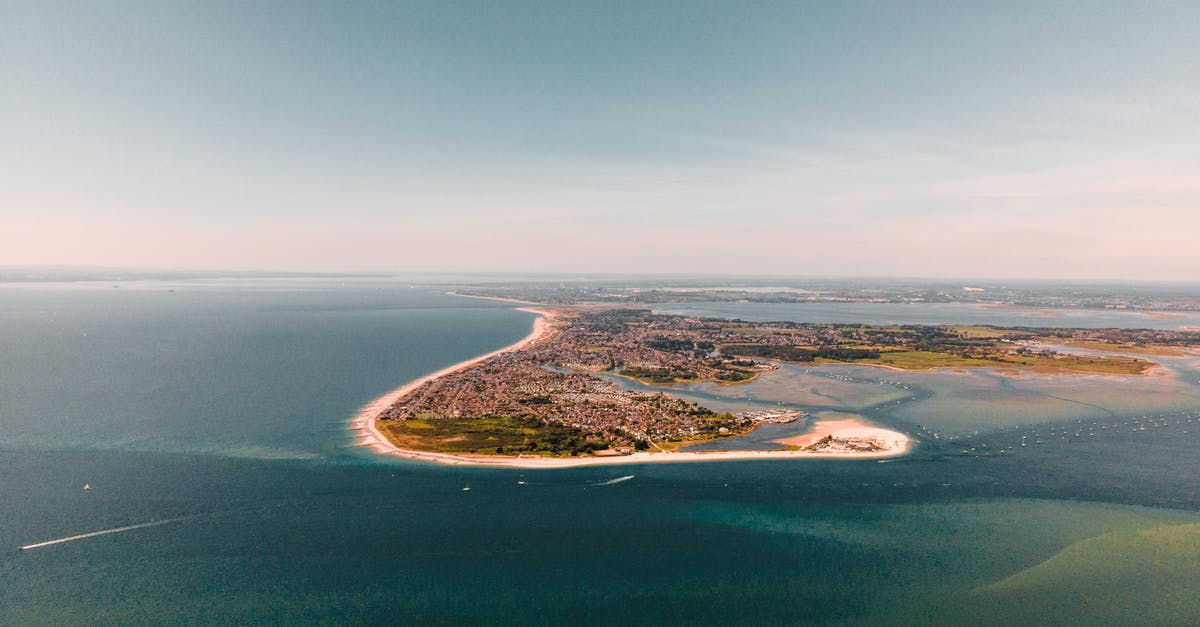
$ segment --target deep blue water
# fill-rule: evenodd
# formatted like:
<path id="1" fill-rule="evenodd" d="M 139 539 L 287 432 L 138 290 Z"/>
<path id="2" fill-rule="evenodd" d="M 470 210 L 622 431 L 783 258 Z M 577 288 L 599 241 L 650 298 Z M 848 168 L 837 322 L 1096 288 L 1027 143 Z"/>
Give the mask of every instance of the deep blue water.
<path id="1" fill-rule="evenodd" d="M 0 287 L 0 624 L 256 624 L 302 623 L 557 624 L 565 623 L 842 624 L 1048 623 L 1081 616 L 1094 622 L 1187 624 L 1200 620 L 1187 589 L 1191 552 L 1176 549 L 1173 560 L 1140 562 L 1127 550 L 1128 572 L 1160 592 L 1126 598 L 1127 583 L 1103 574 L 1085 551 L 1099 541 L 1120 549 L 1127 534 L 1191 534 L 1200 499 L 1193 409 L 1156 410 L 1153 429 L 1106 431 L 1094 438 L 1049 438 L 1049 429 L 1068 420 L 1030 415 L 1023 428 L 1047 434 L 1042 444 L 991 456 L 983 451 L 1013 446 L 1020 432 L 1009 425 L 932 440 L 907 416 L 879 412 L 871 418 L 919 435 L 913 455 L 892 462 L 829 460 L 671 464 L 533 471 L 445 467 L 373 456 L 354 446 L 345 424 L 360 406 L 406 380 L 510 343 L 528 332 L 531 316 L 501 303 L 444 296 L 432 289 L 387 282 L 278 281 L 267 283 L 202 283 Z M 155 520 L 165 524 L 22 551 L 17 546 Z M 1079 579 L 1040 575 L 1064 559 Z M 598 483 L 625 474 L 636 478 L 606 487 Z M 1032 568 L 1017 584 L 993 585 Z"/>

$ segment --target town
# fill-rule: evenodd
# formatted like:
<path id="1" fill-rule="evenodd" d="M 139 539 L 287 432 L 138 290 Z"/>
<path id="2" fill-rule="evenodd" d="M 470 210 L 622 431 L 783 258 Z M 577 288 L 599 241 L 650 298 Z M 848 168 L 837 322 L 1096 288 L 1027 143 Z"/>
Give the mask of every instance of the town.
<path id="1" fill-rule="evenodd" d="M 380 428 L 399 445 L 443 451 L 506 454 L 620 454 L 638 450 L 674 450 L 691 442 L 741 435 L 766 422 L 783 422 L 803 416 L 800 411 L 730 413 L 713 411 L 660 390 L 618 385 L 613 375 L 668 389 L 671 385 L 702 382 L 736 385 L 778 368 L 779 362 L 868 364 L 913 370 L 941 367 L 1001 367 L 1072 372 L 1134 375 L 1146 372 L 1154 364 L 1135 355 L 1110 353 L 1167 351 L 1171 347 L 1200 346 L 1200 333 L 1179 331 L 1047 329 L 912 325 L 888 327 L 839 324 L 764 323 L 659 315 L 643 309 L 576 307 L 553 310 L 545 337 L 519 348 L 420 384 L 380 415 Z M 1091 350 L 1108 348 L 1103 354 L 1064 352 L 1073 346 Z"/>

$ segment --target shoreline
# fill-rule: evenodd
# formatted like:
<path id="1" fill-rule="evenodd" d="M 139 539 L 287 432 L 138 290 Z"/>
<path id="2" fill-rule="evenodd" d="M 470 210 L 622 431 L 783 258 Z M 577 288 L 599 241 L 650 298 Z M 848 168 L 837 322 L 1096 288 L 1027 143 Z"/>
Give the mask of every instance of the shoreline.
<path id="1" fill-rule="evenodd" d="M 827 418 L 815 421 L 805 433 L 773 440 L 778 443 L 802 448 L 810 446 L 829 435 L 835 438 L 871 439 L 892 443 L 895 448 L 878 453 L 891 453 L 895 450 L 907 451 L 911 443 L 911 439 L 901 433 L 872 425 L 856 417 L 851 418 Z M 812 453 L 817 456 L 827 456 L 832 454 L 826 453 Z M 855 457 L 866 453 L 855 453 Z"/>
<path id="2" fill-rule="evenodd" d="M 552 310 L 524 307 L 517 310 L 538 314 L 533 323 L 533 328 L 529 334 L 515 343 L 488 353 L 468 359 L 419 378 L 389 392 L 365 405 L 350 422 L 350 430 L 357 432 L 356 445 L 367 446 L 377 453 L 396 455 L 417 459 L 427 459 L 427 455 L 439 454 L 398 448 L 378 430 L 376 423 L 379 417 L 400 399 L 425 383 L 464 369 L 497 355 L 523 348 L 547 336 L 552 329 L 550 322 L 556 316 Z"/>
<path id="3" fill-rule="evenodd" d="M 538 314 L 528 335 L 512 345 L 460 362 L 414 380 L 378 398 L 364 406 L 349 424 L 350 430 L 356 433 L 356 445 L 370 448 L 374 453 L 448 465 L 463 465 L 536 469 L 565 468 L 602 465 L 745 460 L 799 459 L 872 459 L 894 457 L 907 454 L 912 440 L 897 432 L 861 425 L 865 429 L 875 432 L 881 437 L 893 440 L 898 444 L 894 450 L 850 453 L 829 453 L 790 450 L 784 451 L 640 452 L 617 456 L 582 457 L 516 456 L 441 453 L 400 448 L 390 441 L 377 427 L 378 418 L 401 398 L 427 382 L 464 369 L 497 355 L 523 348 L 548 336 L 553 329 L 552 322 L 556 314 L 553 310 L 530 307 L 524 307 L 517 310 Z"/>
<path id="4" fill-rule="evenodd" d="M 503 302 L 539 306 L 547 306 L 546 304 L 511 298 L 488 296 L 465 294 L 454 291 L 448 291 L 443 294 L 454 296 Z"/>
<path id="5" fill-rule="evenodd" d="M 1141 316 L 1153 320 L 1167 320 L 1187 317 L 1194 312 L 1186 310 L 1180 311 L 1169 311 L 1149 309 L 1129 309 L 1084 307 L 1046 306 L 1028 306 L 1004 303 L 976 303 L 977 308 L 996 310 L 1025 311 L 1030 312 L 1027 317 L 1048 317 L 1053 318 L 1068 317 L 1077 313 L 1091 313 L 1095 312 L 1127 314 Z"/>
<path id="6" fill-rule="evenodd" d="M 683 463 L 758 460 L 805 459 L 881 459 L 901 456 L 909 452 L 911 439 L 906 437 L 904 446 L 895 450 L 847 453 L 829 453 L 785 450 L 751 451 L 671 452 L 640 452 L 618 456 L 582 457 L 551 457 L 535 456 L 531 457 L 440 453 L 393 448 L 386 453 L 410 459 L 451 465 L 529 469 L 550 469 L 592 466 L 656 463 Z"/>

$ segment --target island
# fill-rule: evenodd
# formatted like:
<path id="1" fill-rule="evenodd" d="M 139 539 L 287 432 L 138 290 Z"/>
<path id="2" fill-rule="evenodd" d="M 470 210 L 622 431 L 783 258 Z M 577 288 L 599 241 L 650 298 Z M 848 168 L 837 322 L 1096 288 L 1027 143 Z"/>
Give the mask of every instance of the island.
<path id="1" fill-rule="evenodd" d="M 670 394 L 670 386 L 700 382 L 739 386 L 788 362 L 812 364 L 858 364 L 906 370 L 942 368 L 1010 368 L 1042 372 L 1129 375 L 1148 375 L 1157 365 L 1141 355 L 1200 347 L 1200 333 L 1179 331 L 1012 328 L 972 326 L 767 323 L 658 314 L 643 308 L 574 305 L 525 309 L 538 315 L 531 334 L 513 345 L 439 371 L 400 388 L 366 406 L 353 422 L 362 442 L 379 452 L 444 463 L 542 467 L 657 461 L 839 457 L 884 457 L 905 454 L 910 444 L 906 435 L 853 419 L 814 423 L 805 434 L 775 440 L 784 450 L 688 451 L 688 445 L 742 436 L 766 424 L 806 419 L 800 410 L 717 412 Z M 646 385 L 619 385 L 621 379 Z"/>

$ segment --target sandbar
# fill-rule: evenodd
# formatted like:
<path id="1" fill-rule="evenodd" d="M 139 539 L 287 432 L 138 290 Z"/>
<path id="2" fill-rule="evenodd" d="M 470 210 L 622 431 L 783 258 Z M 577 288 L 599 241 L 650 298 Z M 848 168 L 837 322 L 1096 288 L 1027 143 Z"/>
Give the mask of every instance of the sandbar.
<path id="1" fill-rule="evenodd" d="M 774 440 L 778 443 L 801 448 L 805 448 L 828 436 L 838 439 L 873 440 L 890 445 L 887 450 L 879 453 L 895 454 L 895 450 L 906 451 L 909 444 L 909 438 L 904 434 L 871 425 L 855 418 L 817 420 L 810 430 L 800 435 Z M 833 454 L 816 452 L 812 455 L 828 456 Z"/>
<path id="2" fill-rule="evenodd" d="M 444 294 L 467 298 L 473 298 L 485 300 L 531 305 L 542 305 L 540 303 L 512 298 L 466 294 L 453 291 L 448 291 Z"/>

